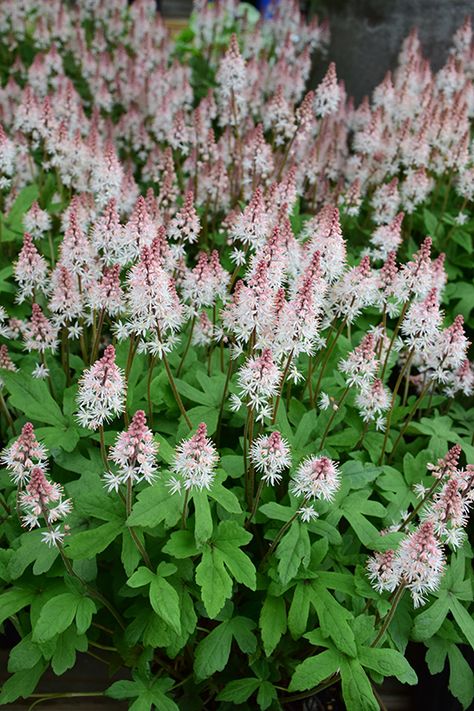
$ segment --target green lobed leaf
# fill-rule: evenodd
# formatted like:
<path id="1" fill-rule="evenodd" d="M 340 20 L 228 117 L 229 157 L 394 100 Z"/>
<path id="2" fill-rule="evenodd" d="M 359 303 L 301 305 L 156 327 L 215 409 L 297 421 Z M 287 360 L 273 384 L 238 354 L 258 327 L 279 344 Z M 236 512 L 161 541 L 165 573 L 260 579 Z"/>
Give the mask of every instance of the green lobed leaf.
<path id="1" fill-rule="evenodd" d="M 199 546 L 207 542 L 211 537 L 213 529 L 213 523 L 208 496 L 206 491 L 196 490 L 192 494 L 192 498 L 194 503 L 195 515 L 195 536 L 196 544 Z"/>
<path id="2" fill-rule="evenodd" d="M 201 597 L 207 613 L 211 619 L 215 619 L 223 607 L 227 599 L 231 596 L 233 587 L 232 580 L 225 568 L 222 553 L 207 546 L 203 553 L 201 562 L 197 565 L 195 577 L 197 583 L 201 589 Z"/>
<path id="3" fill-rule="evenodd" d="M 225 701 L 232 702 L 235 704 L 242 704 L 257 690 L 260 684 L 260 680 L 255 678 L 244 678 L 229 682 L 217 696 L 217 701 Z"/>
<path id="4" fill-rule="evenodd" d="M 257 647 L 257 640 L 253 630 L 255 627 L 255 623 L 250 619 L 242 616 L 232 617 L 231 624 L 233 635 L 241 651 L 246 654 L 254 654 Z"/>
<path id="5" fill-rule="evenodd" d="M 215 501 L 228 512 L 238 514 L 242 512 L 242 510 L 237 496 L 218 481 L 214 481 L 212 486 L 208 493 L 208 496 Z"/>
<path id="6" fill-rule="evenodd" d="M 341 656 L 340 661 L 342 684 L 342 692 L 347 711 L 375 711 L 379 711 L 379 705 L 374 695 L 371 684 L 360 663 L 355 659 L 349 659 Z"/>
<path id="7" fill-rule="evenodd" d="M 25 373 L 21 372 L 8 372 L 4 371 L 2 374 L 2 380 L 10 395 L 9 399 L 10 403 L 27 417 L 40 422 L 49 424 L 61 430 L 68 426 L 68 422 L 64 417 L 58 405 L 51 395 L 45 381 L 33 378 Z"/>
<path id="8" fill-rule="evenodd" d="M 47 662 L 40 660 L 31 668 L 16 672 L 6 680 L 2 687 L 0 695 L 0 704 L 8 704 L 19 698 L 26 698 L 34 691 L 47 666 Z"/>
<path id="9" fill-rule="evenodd" d="M 184 530 L 180 531 L 176 531 L 171 534 L 167 542 L 163 548 L 163 552 L 175 558 L 181 559 L 196 556 L 199 552 L 196 546 L 194 536 L 190 531 Z"/>
<path id="10" fill-rule="evenodd" d="M 42 642 L 48 641 L 68 628 L 73 621 L 81 598 L 77 595 L 69 592 L 65 592 L 54 597 L 47 601 L 41 610 L 38 620 L 33 629 L 33 641 Z"/>
<path id="11" fill-rule="evenodd" d="M 266 656 L 270 656 L 278 644 L 282 636 L 286 631 L 287 626 L 285 601 L 283 597 L 279 597 L 267 595 L 261 610 L 259 620 L 259 625 L 264 648 Z"/>
<path id="12" fill-rule="evenodd" d="M 226 540 L 222 540 L 216 539 L 215 546 L 223 555 L 223 560 L 226 567 L 236 581 L 244 585 L 252 590 L 256 590 L 256 570 L 254 565 L 248 556 L 237 547 L 233 545 Z"/>
<path id="13" fill-rule="evenodd" d="M 356 648 L 354 635 L 351 628 L 348 623 L 347 619 L 353 619 L 352 614 L 341 605 L 336 600 L 327 589 L 316 581 L 312 584 L 314 592 L 312 599 L 312 603 L 317 612 L 322 631 L 325 636 L 331 638 L 338 649 L 352 657 L 356 657 Z"/>
<path id="14" fill-rule="evenodd" d="M 137 526 L 154 527 L 163 522 L 169 527 L 174 526 L 180 518 L 182 505 L 180 497 L 171 495 L 169 490 L 164 481 L 160 478 L 156 483 L 139 493 L 127 522 L 131 526 Z"/>
<path id="15" fill-rule="evenodd" d="M 196 675 L 198 679 L 208 678 L 218 671 L 222 671 L 226 665 L 229 659 L 233 636 L 231 622 L 228 619 L 219 625 L 200 641 L 196 648 L 195 654 L 194 669 Z"/>
<path id="16" fill-rule="evenodd" d="M 277 691 L 272 683 L 266 680 L 260 682 L 259 690 L 257 696 L 257 701 L 259 708 L 264 711 L 271 706 L 273 702 L 277 700 Z"/>
<path id="17" fill-rule="evenodd" d="M 302 691 L 313 688 L 332 675 L 340 668 L 341 656 L 332 650 L 327 650 L 316 655 L 305 659 L 302 663 L 298 664 L 293 674 L 289 687 L 289 691 Z"/>
<path id="18" fill-rule="evenodd" d="M 296 584 L 288 615 L 288 627 L 293 639 L 297 639 L 303 635 L 306 630 L 310 607 L 310 603 L 313 592 L 312 588 L 303 581 Z"/>
<path id="19" fill-rule="evenodd" d="M 283 537 L 278 546 L 275 555 L 279 558 L 278 571 L 282 584 L 288 583 L 297 573 L 302 563 L 306 566 L 309 561 L 311 552 L 309 538 L 307 529 L 298 521 L 294 521 L 287 532 Z"/>
<path id="20" fill-rule="evenodd" d="M 426 645 L 428 646 L 425 659 L 429 670 L 432 675 L 437 674 L 443 671 L 445 665 L 447 653 L 450 645 L 450 642 L 437 636 L 426 641 Z"/>
<path id="21" fill-rule="evenodd" d="M 151 604 L 154 610 L 162 620 L 171 627 L 178 635 L 181 634 L 181 628 L 179 599 L 178 594 L 172 585 L 168 581 L 161 577 L 155 576 L 150 584 L 149 595 Z"/>
<path id="22" fill-rule="evenodd" d="M 449 606 L 455 620 L 471 646 L 474 650 L 474 621 L 472 617 L 465 608 L 454 596 L 450 595 L 449 602 Z"/>
<path id="23" fill-rule="evenodd" d="M 89 628 L 91 624 L 93 615 L 96 611 L 96 605 L 94 601 L 87 597 L 83 597 L 79 602 L 77 606 L 75 620 L 78 633 L 81 634 L 85 633 Z"/>
<path id="24" fill-rule="evenodd" d="M 55 649 L 51 661 L 51 665 L 53 670 L 56 675 L 62 675 L 66 670 L 70 669 L 74 666 L 76 659 L 76 650 L 83 652 L 87 650 L 87 639 L 85 635 L 78 635 L 74 628 L 70 627 L 57 637 Z"/>
<path id="25" fill-rule="evenodd" d="M 358 654 L 358 660 L 363 667 L 366 667 L 385 676 L 396 676 L 400 682 L 410 684 L 416 684 L 418 680 L 416 674 L 406 659 L 403 654 L 393 649 L 381 648 L 359 647 Z"/>
<path id="26" fill-rule="evenodd" d="M 464 709 L 470 708 L 474 697 L 474 676 L 472 668 L 468 663 L 459 649 L 456 645 L 450 645 L 448 652 L 448 656 L 450 665 L 449 688 L 451 692 L 459 701 Z"/>
<path id="27" fill-rule="evenodd" d="M 123 523 L 117 519 L 103 524 L 95 528 L 71 534 L 67 541 L 67 555 L 72 559 L 90 559 L 107 548 L 123 531 Z"/>
<path id="28" fill-rule="evenodd" d="M 38 645 L 34 642 L 33 642 L 31 633 L 28 633 L 10 652 L 8 662 L 8 671 L 11 673 L 33 668 L 42 658 L 42 654 Z"/>
<path id="29" fill-rule="evenodd" d="M 30 604 L 34 597 L 34 592 L 28 588 L 15 587 L 0 594 L 0 624 L 2 624 L 6 619 L 15 614 L 20 610 Z"/>
<path id="30" fill-rule="evenodd" d="M 422 641 L 432 638 L 440 628 L 450 609 L 449 600 L 447 595 L 443 595 L 432 603 L 429 607 L 417 615 L 414 621 L 412 632 L 412 636 L 415 641 Z"/>

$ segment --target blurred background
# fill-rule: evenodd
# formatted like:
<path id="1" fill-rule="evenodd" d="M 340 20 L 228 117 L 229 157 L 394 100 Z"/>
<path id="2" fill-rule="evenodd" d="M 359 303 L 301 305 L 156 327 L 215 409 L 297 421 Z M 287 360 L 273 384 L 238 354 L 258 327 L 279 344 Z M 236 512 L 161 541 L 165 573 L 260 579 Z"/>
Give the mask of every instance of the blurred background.
<path id="1" fill-rule="evenodd" d="M 436 71 L 445 61 L 452 36 L 466 16 L 474 13 L 474 0 L 300 0 L 300 8 L 309 17 L 317 15 L 330 21 L 331 37 L 328 59 L 336 62 L 338 77 L 344 80 L 349 94 L 355 97 L 357 103 L 382 80 L 387 70 L 393 68 L 402 42 L 412 28 L 417 27 L 425 54 Z M 184 24 L 192 9 L 192 0 L 157 0 L 160 11 L 177 29 Z M 315 85 L 324 75 L 327 64 L 318 63 L 313 72 L 311 84 Z M 257 0 L 250 3 L 258 8 L 264 15 L 267 10 L 270 0 Z"/>

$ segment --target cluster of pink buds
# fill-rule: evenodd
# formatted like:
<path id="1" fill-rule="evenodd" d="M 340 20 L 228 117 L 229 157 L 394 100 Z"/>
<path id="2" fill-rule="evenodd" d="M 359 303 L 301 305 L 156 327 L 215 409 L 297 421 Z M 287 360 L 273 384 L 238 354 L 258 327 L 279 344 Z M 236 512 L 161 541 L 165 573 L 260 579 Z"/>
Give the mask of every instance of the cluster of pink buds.
<path id="1" fill-rule="evenodd" d="M 282 375 L 280 370 L 273 360 L 271 350 L 265 349 L 259 357 L 249 358 L 246 362 L 240 369 L 238 375 L 238 381 L 240 389 L 240 397 L 232 396 L 232 409 L 237 410 L 241 407 L 242 403 L 241 398 L 246 398 L 249 406 L 257 412 L 257 420 L 261 420 L 271 415 L 270 403 L 271 399 L 277 394 Z"/>
<path id="2" fill-rule="evenodd" d="M 362 340 L 359 346 L 349 353 L 348 357 L 339 363 L 339 368 L 346 376 L 347 385 L 360 387 L 369 383 L 373 380 L 379 364 L 375 352 L 375 341 L 373 335 L 369 332 Z"/>
<path id="3" fill-rule="evenodd" d="M 80 425 L 96 430 L 104 424 L 123 412 L 125 408 L 125 401 L 126 387 L 123 372 L 115 363 L 115 348 L 109 344 L 105 350 L 104 355 L 82 374 L 79 384 L 77 399 L 79 409 L 76 416 Z"/>
<path id="4" fill-rule="evenodd" d="M 191 190 L 185 196 L 183 207 L 170 221 L 168 227 L 168 237 L 177 241 L 191 244 L 197 241 L 201 227 L 199 218 L 194 207 L 194 196 Z"/>
<path id="5" fill-rule="evenodd" d="M 40 254 L 34 245 L 32 237 L 29 233 L 25 233 L 24 237 L 23 246 L 19 254 L 19 257 L 14 266 L 14 275 L 19 287 L 17 295 L 17 299 L 20 303 L 33 297 L 36 292 L 46 292 L 48 287 L 48 267 L 45 259 Z"/>
<path id="6" fill-rule="evenodd" d="M 69 514 L 72 508 L 72 503 L 70 499 L 64 499 L 62 486 L 48 480 L 43 469 L 39 467 L 34 467 L 31 472 L 29 481 L 24 490 L 20 495 L 20 505 L 25 513 L 22 519 L 24 525 L 31 529 L 41 525 L 40 518 L 44 520 L 48 528 L 42 535 L 42 540 L 51 546 L 62 542 L 68 530 L 67 526 L 53 525 Z"/>
<path id="7" fill-rule="evenodd" d="M 46 350 L 56 351 L 58 344 L 58 329 L 44 314 L 41 308 L 37 303 L 32 303 L 32 315 L 31 319 L 24 328 L 23 333 L 25 344 L 25 348 L 29 351 L 37 351 L 44 354 Z"/>
<path id="8" fill-rule="evenodd" d="M 256 470 L 262 474 L 262 480 L 269 485 L 273 486 L 279 483 L 282 478 L 282 472 L 290 466 L 291 462 L 290 448 L 287 442 L 277 430 L 268 435 L 263 435 L 259 437 L 253 442 L 250 454 L 250 458 Z"/>
<path id="9" fill-rule="evenodd" d="M 367 565 L 369 577 L 375 587 L 379 592 L 395 590 L 401 584 L 410 591 L 415 607 L 426 603 L 427 594 L 438 590 L 445 564 L 445 557 L 442 544 L 447 544 L 454 548 L 459 547 L 465 539 L 465 530 L 468 520 L 468 514 L 474 500 L 474 467 L 470 464 L 464 470 L 458 467 L 461 450 L 460 445 L 454 445 L 443 458 L 436 463 L 427 466 L 435 479 L 430 490 L 422 485 L 416 485 L 415 490 L 422 499 L 420 514 L 421 523 L 403 539 L 398 549 L 377 553 L 369 559 Z M 403 529 L 407 524 L 403 523 L 397 530 Z"/>
<path id="10" fill-rule="evenodd" d="M 294 495 L 299 497 L 303 497 L 305 503 L 315 499 L 322 499 L 328 501 L 332 501 L 340 487 L 340 477 L 338 464 L 334 461 L 325 456 L 311 457 L 304 460 L 299 466 L 293 478 L 291 486 L 291 490 Z"/>
<path id="11" fill-rule="evenodd" d="M 17 367 L 12 360 L 8 351 L 8 347 L 3 343 L 0 347 L 0 370 L 3 370 L 13 372 L 17 371 Z M 0 391 L 3 386 L 2 379 L 0 375 Z"/>
<path id="12" fill-rule="evenodd" d="M 154 441 L 152 431 L 147 427 L 145 413 L 140 409 L 134 415 L 127 430 L 118 435 L 116 441 L 109 454 L 109 459 L 117 466 L 117 471 L 109 471 L 104 474 L 104 478 L 108 491 L 118 491 L 121 484 L 125 484 L 129 481 L 133 484 L 145 481 L 149 484 L 153 483 L 157 472 L 156 459 L 158 444 Z"/>
<path id="13" fill-rule="evenodd" d="M 179 478 L 171 477 L 168 483 L 172 493 L 180 492 L 182 488 L 186 490 L 199 489 L 210 489 L 214 480 L 215 472 L 219 456 L 214 445 L 207 435 L 207 428 L 205 423 L 200 423 L 195 434 L 188 439 L 184 440 L 177 446 L 174 463 L 172 468 Z"/>
<path id="14" fill-rule="evenodd" d="M 9 447 L 5 449 L 1 456 L 1 461 L 11 473 L 12 478 L 15 484 L 23 484 L 28 481 L 34 468 L 40 468 L 45 469 L 47 465 L 47 451 L 44 445 L 37 440 L 32 423 L 27 422 L 23 427 L 20 436 Z"/>
<path id="15" fill-rule="evenodd" d="M 28 212 L 23 216 L 23 224 L 26 231 L 28 233 L 35 239 L 41 238 L 44 234 L 50 230 L 51 226 L 51 218 L 47 211 L 40 208 L 38 202 L 35 201 Z"/>
<path id="16" fill-rule="evenodd" d="M 438 589 L 445 566 L 445 558 L 442 546 L 436 535 L 433 520 L 426 520 L 403 540 L 397 552 L 391 550 L 381 553 L 377 553 L 369 559 L 367 566 L 369 577 L 375 587 L 379 592 L 388 591 L 392 592 L 401 584 L 410 591 L 415 608 L 426 603 L 427 594 L 434 592 Z"/>
<path id="17" fill-rule="evenodd" d="M 30 529 L 41 526 L 41 518 L 47 527 L 46 531 L 42 533 L 42 540 L 52 546 L 63 541 L 64 536 L 68 530 L 67 525 L 54 525 L 66 517 L 72 508 L 72 500 L 63 498 L 63 489 L 60 484 L 49 481 L 46 474 L 47 468 L 47 451 L 44 445 L 37 441 L 32 423 L 27 423 L 23 426 L 20 436 L 7 448 L 3 451 L 0 460 L 10 472 L 13 482 L 19 486 L 19 504 L 24 513 L 22 517 L 22 525 Z"/>

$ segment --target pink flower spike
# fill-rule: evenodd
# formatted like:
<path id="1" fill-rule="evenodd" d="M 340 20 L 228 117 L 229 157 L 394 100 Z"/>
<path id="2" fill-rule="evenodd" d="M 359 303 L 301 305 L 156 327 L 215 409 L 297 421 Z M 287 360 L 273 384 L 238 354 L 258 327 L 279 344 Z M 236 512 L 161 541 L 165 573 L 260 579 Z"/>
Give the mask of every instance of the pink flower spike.
<path id="1" fill-rule="evenodd" d="M 274 431 L 269 436 L 260 436 L 253 444 L 250 454 L 250 458 L 257 471 L 262 472 L 262 480 L 269 485 L 273 486 L 281 481 L 282 477 L 281 472 L 290 466 L 291 462 L 290 448 L 287 441 L 283 439 L 278 431 Z"/>
<path id="2" fill-rule="evenodd" d="M 336 113 L 340 104 L 341 94 L 337 80 L 335 63 L 331 62 L 325 76 L 322 81 L 318 86 L 315 92 L 314 103 L 314 109 L 317 116 L 323 118 Z"/>
<path id="3" fill-rule="evenodd" d="M 26 514 L 22 517 L 23 525 L 31 529 L 40 525 L 41 516 L 48 525 L 49 530 L 43 534 L 43 541 L 53 545 L 63 540 L 67 526 L 63 532 L 59 526 L 53 529 L 49 525 L 64 518 L 72 510 L 72 503 L 70 499 L 63 499 L 63 490 L 61 485 L 48 481 L 43 470 L 39 467 L 35 467 L 31 472 L 30 482 L 26 485 L 26 490 L 20 494 L 20 505 Z"/>
<path id="4" fill-rule="evenodd" d="M 47 465 L 47 451 L 44 445 L 38 442 L 32 424 L 28 422 L 23 427 L 20 435 L 15 442 L 3 451 L 0 460 L 12 474 L 12 479 L 15 484 L 22 484 L 29 479 L 32 471 L 36 468 L 45 469 Z"/>
<path id="5" fill-rule="evenodd" d="M 79 388 L 77 398 L 79 409 L 76 417 L 80 425 L 95 430 L 123 412 L 125 408 L 125 401 L 126 387 L 122 370 L 115 364 L 115 348 L 110 344 L 105 350 L 103 357 L 92 365 L 89 369 L 85 370 L 79 382 Z"/>
<path id="6" fill-rule="evenodd" d="M 410 591 L 415 607 L 422 605 L 426 602 L 426 594 L 438 590 L 444 569 L 445 561 L 442 546 L 435 534 L 435 523 L 431 518 L 424 522 L 400 544 L 395 563 L 395 568 L 400 572 L 400 579 Z"/>
<path id="7" fill-rule="evenodd" d="M 340 486 L 340 477 L 337 463 L 325 456 L 319 457 L 309 457 L 301 463 L 296 473 L 291 486 L 291 492 L 297 496 L 302 496 L 306 499 L 313 499 L 320 498 L 328 501 L 332 501 Z"/>
<path id="8" fill-rule="evenodd" d="M 17 300 L 20 304 L 27 299 L 33 297 L 34 293 L 39 290 L 43 292 L 47 291 L 48 282 L 47 278 L 48 274 L 48 267 L 46 261 L 39 253 L 33 242 L 31 235 L 25 232 L 22 248 L 17 261 L 14 265 L 14 276 L 19 286 L 19 290 L 17 296 Z"/>
<path id="9" fill-rule="evenodd" d="M 46 350 L 56 351 L 58 344 L 57 336 L 58 334 L 58 329 L 44 314 L 41 308 L 37 303 L 32 303 L 32 317 L 24 329 L 24 334 L 25 348 L 29 351 L 38 351 L 43 354 Z"/>
<path id="10" fill-rule="evenodd" d="M 207 428 L 205 423 L 200 423 L 195 434 L 188 439 L 184 440 L 177 446 L 173 469 L 181 480 L 170 479 L 169 483 L 172 491 L 179 491 L 182 485 L 186 490 L 193 489 L 211 489 L 219 456 L 212 442 L 207 436 Z"/>
<path id="11" fill-rule="evenodd" d="M 127 430 L 118 435 L 115 444 L 110 450 L 109 459 L 118 467 L 118 474 L 111 472 L 104 475 L 108 491 L 114 490 L 118 491 L 119 485 L 131 481 L 133 485 L 144 480 L 149 484 L 153 483 L 156 476 L 156 457 L 158 450 L 158 444 L 154 442 L 152 431 L 147 427 L 145 411 L 139 410 L 134 415 Z"/>

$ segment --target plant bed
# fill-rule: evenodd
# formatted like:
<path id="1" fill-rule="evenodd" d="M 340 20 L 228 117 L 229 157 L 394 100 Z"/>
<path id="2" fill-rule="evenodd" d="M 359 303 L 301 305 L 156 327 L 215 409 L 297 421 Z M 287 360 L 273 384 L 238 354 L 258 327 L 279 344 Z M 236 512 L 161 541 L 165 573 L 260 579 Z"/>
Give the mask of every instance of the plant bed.
<path id="1" fill-rule="evenodd" d="M 418 685 L 427 699 L 426 665 L 466 710 L 474 697 L 468 650 L 474 642 L 472 611 L 472 552 L 467 533 L 474 488 L 471 392 L 474 374 L 469 358 L 472 323 L 472 201 L 474 194 L 472 30 L 467 20 L 455 35 L 451 57 L 438 73 L 430 71 L 415 31 L 404 41 L 396 69 L 359 108 L 348 98 L 332 63 L 314 92 L 306 87 L 314 52 L 320 61 L 329 37 L 326 23 L 306 23 L 293 3 L 279 3 L 265 23 L 251 7 L 225 2 L 197 7 L 188 27 L 172 40 L 152 1 L 115 3 L 0 5 L 0 190 L 0 435 L 2 439 L 0 482 L 0 624 L 12 638 L 0 704 L 112 703 L 134 711 L 319 707 L 371 711 L 393 704 L 384 680 L 396 678 L 415 702 Z"/>

